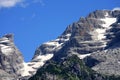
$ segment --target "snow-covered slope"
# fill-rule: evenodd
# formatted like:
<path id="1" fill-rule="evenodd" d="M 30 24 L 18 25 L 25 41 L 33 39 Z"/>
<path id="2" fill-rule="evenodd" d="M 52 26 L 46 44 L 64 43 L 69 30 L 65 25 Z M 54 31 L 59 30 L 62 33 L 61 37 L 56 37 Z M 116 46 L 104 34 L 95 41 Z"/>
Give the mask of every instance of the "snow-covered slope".
<path id="1" fill-rule="evenodd" d="M 38 69 L 44 65 L 46 61 L 52 58 L 53 56 L 53 54 L 48 54 L 44 55 L 40 55 L 36 57 L 36 58 L 31 61 L 33 62 L 23 63 L 24 64 L 24 68 L 21 69 L 22 71 L 21 75 L 24 77 L 25 76 L 31 76 L 35 74 L 37 70 Z"/>
<path id="2" fill-rule="evenodd" d="M 96 36 L 98 37 L 94 38 L 94 40 L 101 41 L 103 43 L 102 47 L 106 47 L 107 43 L 106 39 L 107 41 L 106 37 L 107 31 L 111 29 L 113 27 L 111 25 L 117 21 L 117 18 L 109 16 L 108 12 L 106 12 L 105 17 L 106 18 L 97 19 L 100 20 L 104 23 L 100 24 L 102 27 L 100 28 L 96 28 L 95 31 L 96 32 L 98 33 L 94 34 L 91 35 Z"/>
<path id="3" fill-rule="evenodd" d="M 34 75 L 36 73 L 37 69 L 38 69 L 44 65 L 46 61 L 50 60 L 54 55 L 54 53 L 53 55 L 54 51 L 56 51 L 60 49 L 61 49 L 62 45 L 67 41 L 68 41 L 71 35 L 71 34 L 68 33 L 68 34 L 63 35 L 54 40 L 47 42 L 43 43 L 37 50 L 36 52 L 37 52 L 31 62 L 25 63 L 27 62 L 22 63 L 24 64 L 24 68 L 21 69 L 22 72 L 21 75 L 23 77 L 29 76 L 27 77 Z M 42 50 L 41 48 L 42 46 Z"/>
<path id="4" fill-rule="evenodd" d="M 54 50 L 56 49 L 60 49 L 60 47 L 67 41 L 68 41 L 71 35 L 72 34 L 67 33 L 69 34 L 64 35 L 64 37 L 60 37 L 52 41 L 50 41 L 42 44 L 49 46 L 54 46 L 50 49 Z"/>

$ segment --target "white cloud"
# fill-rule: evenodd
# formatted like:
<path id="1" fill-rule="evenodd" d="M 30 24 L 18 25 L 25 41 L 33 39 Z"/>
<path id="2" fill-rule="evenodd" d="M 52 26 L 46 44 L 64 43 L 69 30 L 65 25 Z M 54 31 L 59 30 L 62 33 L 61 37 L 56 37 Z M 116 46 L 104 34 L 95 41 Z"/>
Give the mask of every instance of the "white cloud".
<path id="1" fill-rule="evenodd" d="M 7 8 L 16 6 L 17 4 L 23 2 L 23 0 L 0 0 L 0 8 Z"/>
<path id="2" fill-rule="evenodd" d="M 113 9 L 113 11 L 116 10 L 120 10 L 120 7 L 117 7 Z"/>
<path id="3" fill-rule="evenodd" d="M 46 5 L 44 4 L 43 0 L 0 0 L 0 8 L 5 8 L 16 7 L 14 6 L 18 5 L 24 8 L 27 6 L 29 6 L 29 5 L 38 3 L 42 6 Z"/>

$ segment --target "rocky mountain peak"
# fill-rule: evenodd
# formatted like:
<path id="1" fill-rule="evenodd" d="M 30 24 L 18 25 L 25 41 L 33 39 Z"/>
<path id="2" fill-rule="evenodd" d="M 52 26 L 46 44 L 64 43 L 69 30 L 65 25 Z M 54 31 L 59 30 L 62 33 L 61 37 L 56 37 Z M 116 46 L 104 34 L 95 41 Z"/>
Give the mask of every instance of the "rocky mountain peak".
<path id="1" fill-rule="evenodd" d="M 90 13 L 87 18 L 105 18 L 106 13 L 108 13 L 109 15 L 110 11 L 108 10 L 97 10 L 95 11 Z"/>
<path id="2" fill-rule="evenodd" d="M 119 14 L 120 14 L 118 10 L 110 11 L 112 10 L 97 10 L 93 12 L 92 12 L 86 17 L 85 18 L 81 17 L 79 21 L 75 22 L 74 23 L 69 25 L 65 30 L 57 39 L 46 42 L 41 45 L 36 49 L 35 54 L 31 62 L 27 64 L 31 66 L 32 67 L 33 67 L 30 72 L 34 74 L 36 70 L 44 65 L 46 61 L 51 60 L 51 59 L 55 61 L 59 61 L 63 60 L 66 56 L 69 56 L 74 54 L 78 56 L 81 59 L 83 59 L 87 57 L 87 56 L 91 56 L 91 54 L 98 51 L 102 51 L 106 49 L 106 47 L 108 47 L 111 42 L 115 40 L 114 39 L 112 36 L 116 36 L 117 35 L 113 35 L 113 31 L 114 26 L 119 19 Z M 39 66 L 37 65 L 38 63 L 39 65 Z"/>
<path id="3" fill-rule="evenodd" d="M 81 17 L 79 21 L 75 22 L 67 27 L 63 34 L 58 37 L 57 39 L 47 42 L 43 44 L 38 48 L 37 48 L 34 59 L 33 60 L 37 57 L 35 56 L 40 56 L 48 54 L 53 54 L 53 55 L 50 60 L 51 61 L 55 61 L 56 63 L 54 63 L 55 66 L 51 66 L 56 70 L 59 70 L 57 69 L 56 69 L 56 64 L 57 65 L 61 66 L 58 63 L 63 61 L 63 63 L 65 63 L 66 57 L 76 55 L 85 62 L 87 66 L 88 66 L 92 69 L 102 74 L 113 75 L 113 74 L 120 75 L 119 71 L 120 69 L 119 65 L 120 61 L 119 59 L 120 55 L 119 56 L 120 51 L 119 47 L 120 47 L 120 10 L 97 10 L 93 12 L 92 12 L 86 17 L 85 18 Z M 42 77 L 40 76 L 45 75 L 41 70 L 47 74 L 43 69 L 44 68 L 45 70 L 49 70 L 48 67 L 43 66 L 43 68 L 39 69 L 35 76 L 38 76 L 33 79 L 39 78 L 40 80 L 41 78 Z M 48 65 L 47 66 L 51 65 L 48 60 L 45 60 L 49 62 L 44 65 Z M 101 79 L 96 79 L 99 80 L 103 80 Z M 46 76 L 50 76 L 52 75 L 48 75 Z M 78 79 L 74 79 L 72 80 L 76 80 Z M 73 73 L 73 70 L 72 72 L 69 73 Z M 90 80 L 90 78 L 87 79 Z M 112 79 L 110 80 L 115 80 L 113 79 Z M 52 78 L 51 80 L 53 80 Z M 56 78 L 55 80 L 57 80 Z M 63 78 L 62 80 L 64 80 Z M 87 80 L 86 78 L 85 80 Z M 107 80 L 106 78 L 105 80 Z"/>
<path id="4" fill-rule="evenodd" d="M 2 37 L 9 38 L 7 39 L 13 41 L 14 39 L 14 35 L 11 33 L 5 35 Z"/>
<path id="5" fill-rule="evenodd" d="M 10 77 L 11 80 L 16 80 L 20 77 L 21 73 L 21 68 L 25 67 L 24 66 L 23 64 L 24 60 L 23 57 L 21 53 L 17 48 L 14 43 L 13 38 L 13 34 L 8 34 L 4 35 L 1 39 L 0 37 L 0 70 L 2 71 L 6 71 L 4 73 L 11 75 L 11 76 L 8 76 L 8 79 Z M 5 76 L 2 77 L 1 75 L 0 80 L 5 80 L 3 79 L 4 77 Z"/>
<path id="6" fill-rule="evenodd" d="M 15 47 L 13 39 L 13 34 L 8 34 L 4 35 L 1 39 L 0 37 L 0 51 L 3 53 L 1 54 L 10 55 L 12 53 L 14 53 L 14 47 Z"/>
<path id="7" fill-rule="evenodd" d="M 86 17 L 89 18 L 98 18 L 96 19 L 100 18 L 111 17 L 118 17 L 120 14 L 119 15 L 120 11 L 120 10 L 97 10 L 92 12 Z"/>

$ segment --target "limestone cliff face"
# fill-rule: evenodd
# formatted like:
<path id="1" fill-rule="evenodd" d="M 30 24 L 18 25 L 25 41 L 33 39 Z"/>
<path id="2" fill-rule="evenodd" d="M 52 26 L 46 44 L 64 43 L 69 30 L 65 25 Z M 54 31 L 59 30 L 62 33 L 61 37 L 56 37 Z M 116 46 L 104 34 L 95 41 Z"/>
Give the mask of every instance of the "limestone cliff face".
<path id="1" fill-rule="evenodd" d="M 21 67 L 22 69 L 24 65 L 23 64 L 23 58 L 21 52 L 18 50 L 13 41 L 13 35 L 12 34 L 8 34 L 6 35 L 1 38 L 0 39 L 0 70 L 1 70 L 8 74 L 13 76 L 15 79 L 13 80 L 16 80 L 21 74 Z M 1 76 L 0 78 L 4 77 L 5 76 Z M 1 71 L 0 73 L 2 73 Z"/>

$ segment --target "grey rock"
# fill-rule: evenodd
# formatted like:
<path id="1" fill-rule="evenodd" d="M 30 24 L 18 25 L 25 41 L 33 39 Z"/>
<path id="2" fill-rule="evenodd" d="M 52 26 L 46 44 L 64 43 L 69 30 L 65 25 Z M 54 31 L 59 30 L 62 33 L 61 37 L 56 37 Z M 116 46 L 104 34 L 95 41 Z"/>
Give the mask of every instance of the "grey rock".
<path id="1" fill-rule="evenodd" d="M 114 49 L 110 49 L 99 52 L 97 52 L 91 53 L 93 54 L 89 57 L 85 59 L 85 62 L 88 62 L 86 63 L 89 67 L 90 64 L 91 66 L 90 67 L 94 70 L 100 73 L 107 75 L 113 75 L 113 74 L 118 76 L 119 74 L 120 76 L 120 48 L 116 48 Z M 97 61 L 95 65 L 94 63 L 95 61 L 91 61 L 91 63 L 87 63 L 92 59 L 93 60 L 93 59 Z M 92 63 L 94 65 L 91 65 Z"/>
<path id="2" fill-rule="evenodd" d="M 88 15 L 89 18 L 105 18 L 105 16 L 106 10 L 97 10 L 93 12 Z M 109 12 L 108 9 L 107 12 Z"/>
<path id="3" fill-rule="evenodd" d="M 0 39 L 0 69 L 4 71 L 8 74 L 14 76 L 16 79 L 20 77 L 21 73 L 21 70 L 20 69 L 24 67 L 23 62 L 24 62 L 23 59 L 21 52 L 18 50 L 13 41 L 13 35 L 12 34 L 8 34 L 6 35 L 1 38 Z M 6 80 L 8 80 L 7 77 Z"/>
<path id="4" fill-rule="evenodd" d="M 16 80 L 15 76 L 12 75 L 8 73 L 3 70 L 0 69 L 0 80 Z"/>

